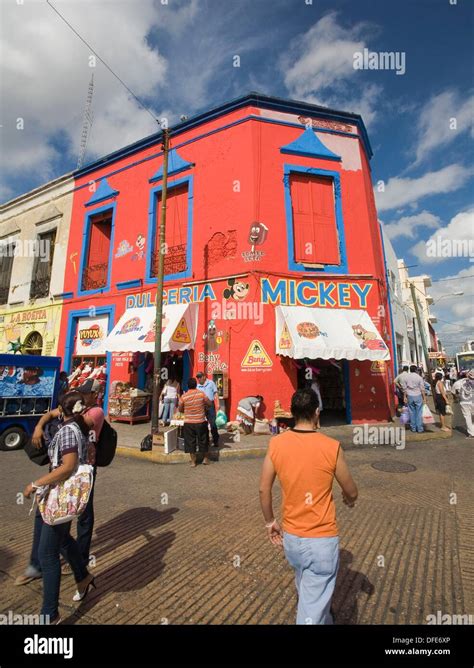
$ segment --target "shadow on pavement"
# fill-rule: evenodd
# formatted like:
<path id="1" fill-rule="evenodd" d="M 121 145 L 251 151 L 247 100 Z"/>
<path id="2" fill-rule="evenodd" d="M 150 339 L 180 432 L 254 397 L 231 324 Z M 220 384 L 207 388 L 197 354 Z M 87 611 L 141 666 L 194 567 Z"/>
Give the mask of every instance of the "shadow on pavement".
<path id="1" fill-rule="evenodd" d="M 369 597 L 375 592 L 375 587 L 369 580 L 365 574 L 351 569 L 350 566 L 353 561 L 353 553 L 341 548 L 339 569 L 332 604 L 332 611 L 335 624 L 358 624 L 358 597 L 361 592 L 366 593 Z"/>
<path id="2" fill-rule="evenodd" d="M 93 541 L 92 552 L 98 565 L 96 581 L 97 589 L 91 589 L 87 597 L 79 607 L 64 623 L 73 623 L 82 615 L 89 613 L 102 598 L 112 593 L 132 592 L 142 589 L 161 575 L 165 565 L 164 557 L 177 535 L 171 530 L 155 536 L 150 532 L 159 528 L 171 521 L 178 508 L 172 508 L 162 511 L 147 507 L 128 510 L 96 528 L 97 538 Z M 148 541 L 139 547 L 131 554 L 126 550 L 126 557 L 105 570 L 100 570 L 100 558 L 118 551 L 120 547 L 132 542 L 141 537 Z"/>

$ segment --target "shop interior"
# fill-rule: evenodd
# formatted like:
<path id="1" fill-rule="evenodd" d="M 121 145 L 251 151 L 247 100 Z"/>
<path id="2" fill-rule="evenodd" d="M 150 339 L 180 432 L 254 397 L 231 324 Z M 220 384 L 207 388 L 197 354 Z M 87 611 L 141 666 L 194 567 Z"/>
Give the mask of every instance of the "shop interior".
<path id="1" fill-rule="evenodd" d="M 315 382 L 318 383 L 322 401 L 323 408 L 320 418 L 321 427 L 347 424 L 346 409 L 344 376 L 343 373 L 343 361 L 339 360 L 334 360 L 312 359 L 305 358 L 305 359 L 294 360 L 297 368 L 297 385 L 298 389 L 309 387 Z"/>

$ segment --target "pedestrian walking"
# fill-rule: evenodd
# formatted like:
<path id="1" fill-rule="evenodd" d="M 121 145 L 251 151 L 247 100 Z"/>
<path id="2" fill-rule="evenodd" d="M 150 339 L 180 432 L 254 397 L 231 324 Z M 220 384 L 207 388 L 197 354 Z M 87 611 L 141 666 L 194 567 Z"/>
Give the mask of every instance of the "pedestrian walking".
<path id="1" fill-rule="evenodd" d="M 95 379 L 88 379 L 82 386 L 74 391 L 80 393 L 83 400 L 83 417 L 88 431 L 87 436 L 87 463 L 93 465 L 93 483 L 87 504 L 83 512 L 77 519 L 77 542 L 86 565 L 90 560 L 90 549 L 95 519 L 94 508 L 94 492 L 97 474 L 96 459 L 96 445 L 99 439 L 105 417 L 103 409 L 96 404 L 103 385 Z M 24 572 L 15 579 L 15 585 L 24 585 L 31 581 L 42 577 L 41 568 L 38 553 L 43 522 L 35 520 L 32 546 L 29 563 Z M 52 425 L 61 424 L 62 414 L 60 408 L 50 411 L 41 417 L 32 435 L 32 444 L 39 449 L 44 442 L 49 443 L 48 431 Z M 61 549 L 64 562 L 61 568 L 62 575 L 72 575 L 72 567 L 67 561 L 67 555 L 65 550 Z"/>
<path id="2" fill-rule="evenodd" d="M 434 396 L 435 407 L 440 416 L 440 420 L 441 430 L 446 431 L 451 431 L 446 425 L 446 407 L 448 404 L 448 402 L 445 385 L 443 382 L 443 375 L 440 373 L 436 373 L 434 378 L 435 382 L 435 398 Z"/>
<path id="3" fill-rule="evenodd" d="M 426 401 L 425 384 L 423 379 L 417 371 L 416 365 L 411 365 L 409 372 L 402 382 L 402 386 L 404 391 L 404 402 L 408 405 L 410 420 L 410 427 L 412 432 L 417 432 L 421 433 L 424 431 L 422 415 L 423 405 Z"/>
<path id="4" fill-rule="evenodd" d="M 161 399 L 163 402 L 163 408 L 162 421 L 165 426 L 169 426 L 171 420 L 176 409 L 179 397 L 180 385 L 178 381 L 174 378 L 169 378 L 164 385 L 161 395 Z"/>
<path id="5" fill-rule="evenodd" d="M 198 382 L 197 389 L 204 393 L 210 401 L 210 405 L 206 409 L 206 417 L 212 436 L 214 447 L 219 447 L 219 435 L 216 423 L 216 409 L 215 402 L 218 392 L 217 387 L 213 380 L 208 379 L 203 372 L 198 372 L 196 376 Z"/>
<path id="6" fill-rule="evenodd" d="M 90 586 L 95 586 L 94 577 L 87 569 L 87 565 L 82 556 L 77 541 L 70 535 L 71 521 L 53 525 L 42 523 L 38 552 L 39 561 L 43 580 L 43 600 L 41 614 L 48 619 L 50 624 L 59 624 L 61 620 L 59 613 L 59 599 L 61 575 L 60 556 L 60 548 L 65 551 L 68 562 L 71 566 L 77 585 L 77 591 L 72 600 L 81 600 L 86 596 Z M 87 439 L 88 427 L 80 414 L 85 408 L 80 393 L 74 391 L 64 394 L 59 409 L 63 417 L 63 424 L 50 444 L 48 451 L 50 470 L 48 474 L 27 485 L 23 494 L 28 499 L 39 487 L 56 484 L 68 479 L 76 470 L 79 463 L 85 463 L 87 459 Z M 35 521 L 43 520 L 37 508 Z"/>
<path id="7" fill-rule="evenodd" d="M 196 378 L 190 378 L 187 383 L 188 387 L 188 391 L 181 396 L 179 403 L 179 411 L 184 413 L 184 424 L 183 431 L 185 452 L 190 453 L 191 467 L 195 468 L 197 464 L 197 452 L 202 452 L 204 455 L 203 462 L 204 466 L 209 464 L 209 449 L 208 426 L 206 419 L 206 410 L 210 405 L 210 401 L 204 393 L 197 389 L 197 382 Z"/>
<path id="8" fill-rule="evenodd" d="M 260 482 L 260 502 L 269 539 L 276 546 L 283 546 L 287 560 L 294 570 L 298 597 L 297 624 L 333 624 L 330 608 L 339 564 L 339 535 L 336 519 L 336 513 L 332 490 L 334 477 L 341 487 L 343 500 L 349 507 L 353 507 L 358 495 L 357 487 L 349 471 L 339 442 L 315 431 L 314 427 L 318 411 L 318 397 L 312 389 L 300 389 L 294 393 L 291 402 L 291 410 L 296 427 L 271 439 L 263 465 Z M 282 525 L 275 519 L 272 501 L 272 488 L 276 476 L 279 480 L 283 494 Z"/>
<path id="9" fill-rule="evenodd" d="M 461 409 L 466 425 L 468 438 L 474 438 L 474 427 L 473 423 L 474 409 L 474 368 L 467 373 L 467 376 L 456 381 L 453 386 L 453 393 L 459 400 Z"/>

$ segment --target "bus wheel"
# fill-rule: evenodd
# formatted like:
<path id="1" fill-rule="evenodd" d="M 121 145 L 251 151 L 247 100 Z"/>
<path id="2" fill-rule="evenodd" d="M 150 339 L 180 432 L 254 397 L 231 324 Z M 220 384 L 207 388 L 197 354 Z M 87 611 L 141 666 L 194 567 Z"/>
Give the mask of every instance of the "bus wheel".
<path id="1" fill-rule="evenodd" d="M 20 427 L 10 427 L 3 432 L 0 436 L 0 450 L 7 451 L 16 450 L 22 448 L 25 442 L 26 438 L 26 434 L 24 430 Z"/>

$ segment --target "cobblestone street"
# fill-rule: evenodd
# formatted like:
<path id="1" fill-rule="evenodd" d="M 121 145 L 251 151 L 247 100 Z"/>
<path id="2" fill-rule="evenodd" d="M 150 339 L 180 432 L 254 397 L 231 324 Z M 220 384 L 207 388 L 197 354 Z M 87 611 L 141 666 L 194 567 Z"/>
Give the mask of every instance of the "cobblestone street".
<path id="1" fill-rule="evenodd" d="M 292 573 L 281 552 L 267 543 L 258 501 L 258 481 L 262 459 L 225 460 L 194 470 L 183 464 L 165 466 L 118 456 L 110 468 L 99 470 L 95 497 L 96 525 L 92 548 L 96 561 L 97 588 L 78 609 L 72 602 L 74 587 L 72 576 L 62 577 L 61 614 L 65 623 L 148 624 L 294 624 L 296 601 Z M 472 517 L 472 442 L 456 431 L 452 439 L 409 443 L 404 451 L 387 447 L 349 447 L 346 455 L 360 490 L 360 499 L 352 511 L 341 503 L 339 490 L 335 489 L 341 539 L 341 563 L 333 606 L 337 624 L 425 624 L 430 613 L 473 614 L 474 536 Z M 2 453 L 0 572 L 2 590 L 1 611 L 30 614 L 40 611 L 41 582 L 15 588 L 13 579 L 26 565 L 31 544 L 32 517 L 28 515 L 29 504 L 17 505 L 16 496 L 37 472 L 37 467 L 28 461 L 23 452 Z M 402 463 L 417 468 L 409 472 L 385 472 L 372 467 L 375 462 L 395 468 Z"/>

